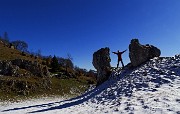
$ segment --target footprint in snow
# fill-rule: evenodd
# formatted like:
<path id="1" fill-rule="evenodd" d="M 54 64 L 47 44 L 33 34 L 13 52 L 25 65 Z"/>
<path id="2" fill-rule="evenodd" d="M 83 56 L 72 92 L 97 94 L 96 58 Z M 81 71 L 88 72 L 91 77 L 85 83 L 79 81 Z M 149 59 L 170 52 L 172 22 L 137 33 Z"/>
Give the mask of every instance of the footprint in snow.
<path id="1" fill-rule="evenodd" d="M 144 105 L 144 101 L 142 100 L 140 101 L 142 105 Z"/>
<path id="2" fill-rule="evenodd" d="M 176 102 L 180 103 L 180 99 L 176 99 Z"/>
<path id="3" fill-rule="evenodd" d="M 147 109 L 150 108 L 146 105 L 142 107 L 145 109 Z"/>

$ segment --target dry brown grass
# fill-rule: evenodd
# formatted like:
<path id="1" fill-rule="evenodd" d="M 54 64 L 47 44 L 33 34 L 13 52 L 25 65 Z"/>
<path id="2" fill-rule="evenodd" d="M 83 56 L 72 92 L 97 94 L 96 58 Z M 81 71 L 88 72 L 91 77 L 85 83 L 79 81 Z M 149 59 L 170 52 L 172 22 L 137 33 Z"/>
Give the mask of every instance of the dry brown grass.
<path id="1" fill-rule="evenodd" d="M 37 61 L 41 63 L 42 63 L 42 59 L 38 58 L 36 58 L 33 56 L 32 58 L 30 54 L 25 53 L 25 55 L 23 55 L 21 51 L 7 47 L 8 46 L 4 46 L 0 41 L 0 60 L 7 60 L 22 59 L 32 61 Z"/>

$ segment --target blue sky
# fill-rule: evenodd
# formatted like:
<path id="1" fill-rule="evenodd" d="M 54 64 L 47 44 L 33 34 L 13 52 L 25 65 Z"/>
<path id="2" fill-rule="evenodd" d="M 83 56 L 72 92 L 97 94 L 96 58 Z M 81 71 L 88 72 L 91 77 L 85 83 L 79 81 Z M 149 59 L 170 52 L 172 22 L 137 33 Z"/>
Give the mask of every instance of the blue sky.
<path id="1" fill-rule="evenodd" d="M 113 51 L 129 49 L 128 48 L 131 39 L 138 38 L 143 45 L 148 43 L 156 46 L 161 49 L 161 56 L 174 56 L 175 54 L 179 54 L 180 50 L 179 46 L 180 42 L 180 0 L 0 0 L 0 34 L 2 35 L 5 31 L 9 33 L 9 38 L 11 41 L 19 39 L 26 41 L 29 45 L 29 50 L 34 51 L 41 50 L 43 55 L 56 55 L 62 57 L 66 57 L 68 53 L 72 55 L 74 64 L 80 67 L 88 69 L 93 69 L 92 62 L 92 58 L 93 52 L 103 47 L 109 47 Z M 129 61 L 129 51 L 123 54 L 124 63 L 127 64 Z M 117 58 L 115 55 L 111 54 L 112 66 L 116 66 Z"/>

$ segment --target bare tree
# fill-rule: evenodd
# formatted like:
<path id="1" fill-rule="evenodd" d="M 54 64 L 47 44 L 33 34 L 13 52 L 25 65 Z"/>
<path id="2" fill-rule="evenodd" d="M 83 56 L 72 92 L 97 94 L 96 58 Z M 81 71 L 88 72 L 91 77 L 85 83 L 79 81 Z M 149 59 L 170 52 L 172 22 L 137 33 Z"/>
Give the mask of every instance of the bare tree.
<path id="1" fill-rule="evenodd" d="M 41 57 L 42 57 L 41 51 L 42 50 L 38 49 L 36 55 L 36 56 Z"/>
<path id="2" fill-rule="evenodd" d="M 67 55 L 66 62 L 66 69 L 69 68 L 73 69 L 74 67 L 72 60 L 73 61 L 72 55 L 71 57 L 71 54 L 68 53 Z"/>
<path id="3" fill-rule="evenodd" d="M 15 41 L 11 42 L 15 47 L 17 49 L 24 52 L 27 52 L 28 46 L 29 45 L 25 42 L 20 40 Z"/>
<path id="4" fill-rule="evenodd" d="M 71 60 L 72 62 L 73 60 L 73 59 L 71 55 L 71 54 L 68 53 L 67 55 L 67 59 Z"/>

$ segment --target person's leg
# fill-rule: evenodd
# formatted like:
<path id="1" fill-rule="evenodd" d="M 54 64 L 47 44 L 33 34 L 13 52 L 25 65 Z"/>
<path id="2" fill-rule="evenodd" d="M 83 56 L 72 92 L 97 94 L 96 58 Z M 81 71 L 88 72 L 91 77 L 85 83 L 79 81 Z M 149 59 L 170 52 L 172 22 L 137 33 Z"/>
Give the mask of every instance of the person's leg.
<path id="1" fill-rule="evenodd" d="M 124 69 L 124 64 L 122 60 L 121 61 L 122 66 Z"/>
<path id="2" fill-rule="evenodd" d="M 117 68 L 119 67 L 119 61 L 118 59 Z"/>

